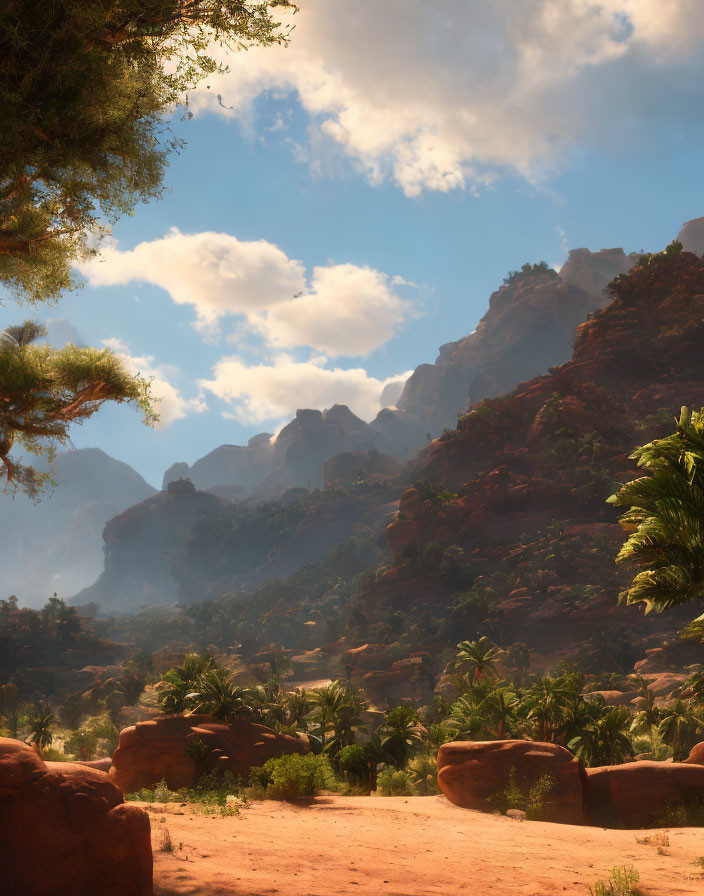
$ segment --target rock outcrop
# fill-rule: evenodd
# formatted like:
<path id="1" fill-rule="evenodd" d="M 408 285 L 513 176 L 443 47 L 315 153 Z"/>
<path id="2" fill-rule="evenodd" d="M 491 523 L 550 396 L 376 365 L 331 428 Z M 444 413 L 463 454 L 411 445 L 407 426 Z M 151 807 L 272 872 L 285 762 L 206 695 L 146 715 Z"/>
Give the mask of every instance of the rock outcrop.
<path id="1" fill-rule="evenodd" d="M 44 762 L 31 747 L 16 740 L 0 738 L 0 891 L 4 894 L 27 894 L 41 896 L 152 896 L 152 855 L 149 818 L 142 809 L 125 804 L 121 792 L 104 773 L 73 763 Z"/>
<path id="2" fill-rule="evenodd" d="M 309 752 L 307 740 L 279 734 L 261 725 L 238 719 L 227 725 L 207 715 L 175 715 L 142 722 L 125 729 L 121 732 L 108 777 L 111 782 L 125 794 L 153 786 L 163 779 L 171 790 L 194 786 L 201 775 L 210 772 L 231 772 L 245 780 L 251 768 L 263 765 L 268 759 L 288 754 Z"/>
<path id="3" fill-rule="evenodd" d="M 682 245 L 684 250 L 690 252 L 700 255 L 704 254 L 704 217 L 699 217 L 685 223 L 679 233 L 677 239 Z"/>
<path id="4" fill-rule="evenodd" d="M 589 802 L 588 823 L 604 827 L 641 828 L 665 826 L 667 813 L 680 807 L 685 810 L 698 804 L 700 812 L 704 804 L 704 766 L 697 764 L 662 762 L 641 760 L 621 765 L 587 769 Z"/>
<path id="5" fill-rule="evenodd" d="M 634 267 L 619 283 L 612 303 L 579 327 L 572 360 L 520 386 L 505 397 L 484 402 L 461 419 L 458 429 L 435 441 L 414 466 L 412 475 L 431 484 L 423 493 L 411 488 L 401 499 L 398 516 L 386 532 L 395 562 L 367 590 L 363 609 L 372 622 L 402 608 L 417 622 L 443 612 L 456 600 L 459 580 L 467 596 L 463 630 L 487 635 L 506 645 L 519 640 L 535 651 L 580 662 L 584 669 L 631 669 L 647 649 L 662 645 L 665 636 L 674 638 L 686 617 L 679 611 L 646 618 L 638 607 L 618 606 L 618 593 L 629 574 L 613 563 L 624 537 L 613 508 L 604 502 L 616 484 L 640 475 L 629 457 L 635 446 L 672 431 L 680 406 L 702 407 L 704 396 L 704 260 L 674 248 Z M 599 633 L 609 631 L 608 645 Z"/>
<path id="6" fill-rule="evenodd" d="M 380 453 L 375 449 L 370 451 L 353 451 L 343 452 L 327 460 L 323 466 L 323 486 L 327 488 L 334 485 L 349 485 L 359 482 L 373 482 L 387 479 L 399 474 L 402 469 L 401 464 L 392 457 Z"/>
<path id="7" fill-rule="evenodd" d="M 541 820 L 569 824 L 584 824 L 586 817 L 586 776 L 582 762 L 566 749 L 554 744 L 515 740 L 479 742 L 454 742 L 441 746 L 438 755 L 438 783 L 445 796 L 452 802 L 460 807 L 482 811 L 496 811 L 510 784 L 517 785 L 527 797 L 529 789 L 541 781 L 545 782 L 547 791 L 539 815 Z M 505 808 L 521 808 L 509 805 Z"/>
<path id="8" fill-rule="evenodd" d="M 180 555 L 187 535 L 199 520 L 221 514 L 232 506 L 232 502 L 214 495 L 198 491 L 189 479 L 178 479 L 169 483 L 166 489 L 114 517 L 106 524 L 103 534 L 105 545 L 105 568 L 96 583 L 77 594 L 73 602 L 80 604 L 95 601 L 104 610 L 133 610 L 142 605 L 156 605 L 176 602 L 176 586 L 172 573 L 173 564 Z"/>
<path id="9" fill-rule="evenodd" d="M 560 270 L 560 276 L 566 283 L 577 287 L 594 296 L 599 302 L 599 308 L 605 304 L 604 291 L 608 285 L 618 276 L 628 272 L 639 258 L 641 254 L 633 252 L 626 256 L 622 248 L 604 249 L 594 252 L 584 248 L 570 250 L 568 259 Z"/>
<path id="10" fill-rule="evenodd" d="M 458 414 L 473 404 L 507 393 L 520 382 L 547 371 L 549 366 L 562 363 L 570 358 L 577 327 L 586 320 L 589 313 L 605 305 L 607 300 L 600 289 L 597 295 L 565 280 L 552 269 L 541 268 L 515 274 L 490 297 L 488 310 L 472 334 L 459 341 L 442 346 L 435 363 L 418 366 L 408 381 L 398 402 L 399 409 L 422 420 L 433 437 L 455 426 Z M 574 260 L 568 268 L 574 277 L 592 285 L 592 280 L 600 280 L 597 273 L 590 277 L 576 269 Z M 586 256 L 581 265 L 592 274 Z"/>

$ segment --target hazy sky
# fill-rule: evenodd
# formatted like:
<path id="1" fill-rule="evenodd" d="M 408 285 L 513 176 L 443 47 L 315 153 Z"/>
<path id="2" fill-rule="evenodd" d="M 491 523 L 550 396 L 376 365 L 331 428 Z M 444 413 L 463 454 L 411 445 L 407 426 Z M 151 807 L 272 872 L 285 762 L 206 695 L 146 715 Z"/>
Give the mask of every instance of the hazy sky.
<path id="1" fill-rule="evenodd" d="M 113 244 L 82 270 L 87 286 L 39 315 L 49 320 L 54 339 L 110 345 L 153 381 L 162 399 L 160 429 L 147 430 L 132 409 L 106 409 L 74 433 L 75 447 L 96 446 L 131 464 L 156 486 L 172 461 L 192 461 L 223 442 L 241 444 L 258 431 L 273 432 L 299 408 L 345 403 L 366 420 L 377 414 L 383 384 L 436 357 L 438 345 L 471 333 L 504 275 L 527 260 L 562 264 L 570 247 L 659 250 L 675 236 L 684 221 L 704 214 L 702 164 L 704 89 L 704 4 L 699 0 L 389 0 L 303 0 L 288 48 L 254 49 L 226 60 L 231 70 L 204 83 L 191 102 L 192 119 L 175 122 L 174 129 L 189 145 L 171 161 L 164 200 L 143 206 L 116 227 Z M 28 312 L 8 303 L 0 312 L 2 326 Z"/>

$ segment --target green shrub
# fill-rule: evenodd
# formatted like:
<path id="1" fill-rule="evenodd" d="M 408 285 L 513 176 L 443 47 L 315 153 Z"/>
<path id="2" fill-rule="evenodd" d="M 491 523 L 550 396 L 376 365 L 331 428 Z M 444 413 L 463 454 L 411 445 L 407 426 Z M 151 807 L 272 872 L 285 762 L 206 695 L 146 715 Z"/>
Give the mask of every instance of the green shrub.
<path id="1" fill-rule="evenodd" d="M 597 882 L 590 890 L 591 896 L 637 896 L 638 891 L 635 887 L 640 878 L 637 870 L 630 866 L 624 866 L 620 867 L 614 867 L 608 880 Z"/>
<path id="2" fill-rule="evenodd" d="M 199 765 L 203 762 L 210 751 L 208 747 L 200 737 L 195 739 L 187 744 L 187 752 L 190 758 Z"/>
<path id="3" fill-rule="evenodd" d="M 704 800 L 693 799 L 689 802 L 684 802 L 668 804 L 661 812 L 654 815 L 652 821 L 652 827 L 704 827 Z"/>
<path id="4" fill-rule="evenodd" d="M 262 784 L 266 781 L 266 795 L 274 799 L 288 800 L 316 796 L 322 791 L 336 789 L 337 783 L 334 773 L 327 756 L 310 754 L 291 754 L 268 760 L 261 769 L 253 769 L 253 778 Z"/>
<path id="5" fill-rule="evenodd" d="M 398 770 L 389 765 L 379 773 L 377 781 L 378 788 L 382 796 L 400 796 L 412 794 L 412 784 L 411 777 L 407 771 L 403 770 Z"/>
<path id="6" fill-rule="evenodd" d="M 431 795 L 440 793 L 437 777 L 437 761 L 435 757 L 429 756 L 419 756 L 410 762 L 408 766 L 408 773 L 411 784 L 415 793 L 419 795 Z"/>
<path id="7" fill-rule="evenodd" d="M 489 802 L 503 813 L 509 809 L 519 809 L 526 812 L 527 819 L 539 820 L 543 817 L 544 809 L 549 795 L 558 783 L 553 776 L 547 774 L 531 782 L 527 781 L 519 781 L 517 772 L 514 766 L 510 771 L 508 784 L 504 791 L 491 797 Z"/>

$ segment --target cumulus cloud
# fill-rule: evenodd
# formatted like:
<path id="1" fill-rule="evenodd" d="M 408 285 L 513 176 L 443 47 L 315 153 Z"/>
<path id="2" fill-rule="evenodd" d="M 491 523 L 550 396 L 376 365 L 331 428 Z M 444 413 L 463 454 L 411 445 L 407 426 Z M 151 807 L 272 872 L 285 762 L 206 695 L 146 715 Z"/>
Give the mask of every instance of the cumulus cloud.
<path id="1" fill-rule="evenodd" d="M 196 92 L 190 108 L 250 118 L 252 101 L 268 90 L 294 93 L 311 118 L 309 153 L 316 155 L 326 140 L 347 155 L 375 184 L 390 176 L 410 196 L 425 190 L 445 191 L 489 183 L 507 169 L 537 181 L 551 171 L 575 142 L 598 139 L 632 139 L 640 129 L 661 129 L 664 122 L 691 112 L 693 101 L 702 101 L 704 10 L 700 0 L 502 0 L 438 0 L 430 5 L 426 0 L 357 0 L 307 0 L 295 20 L 296 27 L 288 48 L 256 48 L 233 55 L 217 50 L 230 72 L 214 76 Z"/>
<path id="2" fill-rule="evenodd" d="M 292 300 L 272 307 L 260 321 L 261 328 L 270 343 L 277 347 L 309 346 L 334 357 L 345 356 L 352 357 L 363 356 L 377 349 L 395 335 L 404 320 L 405 305 L 392 290 L 387 276 L 375 270 L 350 264 L 314 268 L 310 290 Z"/>
<path id="3" fill-rule="evenodd" d="M 99 256 L 81 264 L 80 269 L 92 286 L 109 286 L 138 282 L 154 284 L 167 291 L 176 304 L 194 306 L 200 326 L 211 327 L 223 316 L 230 314 L 249 314 L 287 300 L 305 286 L 303 265 L 299 262 L 288 258 L 281 249 L 268 241 L 241 241 L 229 234 L 210 232 L 184 234 L 174 227 L 167 235 L 160 239 L 140 243 L 131 250 L 121 251 L 115 246 L 104 247 Z"/>
<path id="4" fill-rule="evenodd" d="M 166 378 L 178 375 L 178 370 L 166 365 L 157 364 L 153 356 L 138 356 L 131 354 L 124 342 L 117 338 L 103 340 L 104 345 L 118 355 L 131 373 L 151 378 L 153 395 L 158 400 L 157 409 L 160 418 L 156 429 L 165 429 L 175 422 L 186 417 L 190 413 L 207 411 L 207 405 L 201 396 L 188 399 Z"/>
<path id="5" fill-rule="evenodd" d="M 401 287 L 417 288 L 398 275 L 392 277 L 373 269 L 348 263 L 314 267 L 309 283 L 304 266 L 267 241 L 243 241 L 224 233 L 205 232 L 185 235 L 175 229 L 161 239 L 141 243 L 131 250 L 121 251 L 115 244 L 104 249 L 100 255 L 80 267 L 92 286 L 120 285 L 136 281 L 154 284 L 166 290 L 176 304 L 190 304 L 196 312 L 196 325 L 212 334 L 227 315 L 240 317 L 232 340 L 241 343 L 256 335 L 263 337 L 267 346 L 278 350 L 305 346 L 331 357 L 361 357 L 376 350 L 396 334 L 411 308 L 397 293 Z"/>
<path id="6" fill-rule="evenodd" d="M 225 413 L 245 425 L 281 419 L 291 415 L 299 408 L 314 408 L 323 409 L 334 404 L 347 404 L 355 414 L 366 420 L 374 419 L 379 409 L 379 396 L 387 383 L 411 376 L 409 372 L 383 380 L 372 377 L 362 368 L 346 369 L 324 367 L 325 359 L 319 358 L 301 362 L 287 355 L 280 355 L 272 363 L 249 366 L 236 356 L 222 358 L 213 370 L 213 379 L 200 381 L 199 385 L 229 405 L 231 409 Z"/>

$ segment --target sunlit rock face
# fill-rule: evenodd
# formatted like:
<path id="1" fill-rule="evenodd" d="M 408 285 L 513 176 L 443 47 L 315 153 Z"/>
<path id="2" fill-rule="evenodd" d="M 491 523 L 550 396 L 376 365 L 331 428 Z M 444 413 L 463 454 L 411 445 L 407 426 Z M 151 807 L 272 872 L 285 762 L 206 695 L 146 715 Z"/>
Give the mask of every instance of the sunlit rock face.
<path id="1" fill-rule="evenodd" d="M 399 409 L 425 422 L 428 433 L 435 436 L 456 424 L 457 416 L 470 405 L 504 394 L 521 382 L 569 359 L 578 325 L 585 321 L 589 313 L 604 305 L 607 299 L 563 280 L 552 268 L 517 274 L 490 296 L 489 308 L 473 333 L 463 339 L 442 346 L 435 363 L 418 366 L 408 381 L 398 402 Z M 582 277 L 591 284 L 594 278 Z"/>

